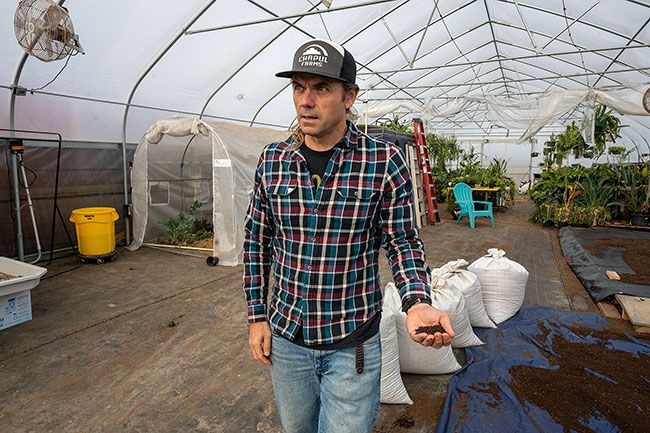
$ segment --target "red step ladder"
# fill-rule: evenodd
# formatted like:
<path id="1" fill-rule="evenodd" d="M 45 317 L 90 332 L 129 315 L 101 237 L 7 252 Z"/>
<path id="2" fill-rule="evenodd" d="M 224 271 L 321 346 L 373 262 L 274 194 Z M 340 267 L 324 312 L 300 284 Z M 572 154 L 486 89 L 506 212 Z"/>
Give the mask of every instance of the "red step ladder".
<path id="1" fill-rule="evenodd" d="M 434 224 L 440 220 L 437 198 L 434 179 L 432 175 L 427 144 L 422 120 L 416 118 L 413 119 L 414 125 L 414 134 L 418 165 L 423 179 L 423 188 L 426 198 L 428 221 Z"/>

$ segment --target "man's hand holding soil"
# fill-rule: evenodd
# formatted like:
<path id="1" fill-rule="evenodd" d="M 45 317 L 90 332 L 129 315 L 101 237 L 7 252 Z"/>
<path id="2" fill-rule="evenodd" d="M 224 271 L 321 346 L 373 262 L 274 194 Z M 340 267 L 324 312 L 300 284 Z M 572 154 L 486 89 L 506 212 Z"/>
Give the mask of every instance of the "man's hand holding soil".
<path id="1" fill-rule="evenodd" d="M 451 341 L 455 334 L 453 330 L 447 313 L 436 309 L 429 305 L 424 303 L 418 303 L 409 308 L 407 312 L 406 327 L 412 339 L 424 346 L 430 346 L 436 349 L 450 345 Z M 437 325 L 442 326 L 444 333 L 437 330 L 433 333 L 430 333 L 425 330 L 417 328 L 424 327 L 431 327 Z"/>

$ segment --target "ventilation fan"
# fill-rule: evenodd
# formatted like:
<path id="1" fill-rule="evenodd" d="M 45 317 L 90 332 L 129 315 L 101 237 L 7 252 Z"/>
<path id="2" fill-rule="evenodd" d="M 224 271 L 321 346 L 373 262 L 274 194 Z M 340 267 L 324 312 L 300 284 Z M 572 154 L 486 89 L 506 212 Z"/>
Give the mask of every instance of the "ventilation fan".
<path id="1" fill-rule="evenodd" d="M 50 0 L 21 0 L 16 10 L 14 21 L 15 34 L 19 44 L 27 53 L 47 62 L 58 60 L 66 57 L 74 51 L 84 54 L 77 35 L 75 35 L 72 22 L 66 9 Z"/>

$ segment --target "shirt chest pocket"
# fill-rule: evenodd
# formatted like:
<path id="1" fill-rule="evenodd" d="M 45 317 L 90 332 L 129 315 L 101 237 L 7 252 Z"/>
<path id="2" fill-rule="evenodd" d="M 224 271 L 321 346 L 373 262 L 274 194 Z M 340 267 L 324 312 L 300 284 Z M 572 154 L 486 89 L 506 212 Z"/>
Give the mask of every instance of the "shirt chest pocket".
<path id="1" fill-rule="evenodd" d="M 371 227 L 377 208 L 380 195 L 378 191 L 370 189 L 351 186 L 336 187 L 336 197 L 335 212 L 336 216 L 339 220 L 341 229 L 348 230 L 362 230 Z"/>
<path id="2" fill-rule="evenodd" d="M 287 180 L 281 179 L 266 185 L 266 191 L 269 202 L 275 221 L 280 227 L 287 228 L 291 226 L 296 227 L 298 223 L 298 219 L 302 212 L 302 205 L 298 189 L 298 183 L 296 179 Z"/>

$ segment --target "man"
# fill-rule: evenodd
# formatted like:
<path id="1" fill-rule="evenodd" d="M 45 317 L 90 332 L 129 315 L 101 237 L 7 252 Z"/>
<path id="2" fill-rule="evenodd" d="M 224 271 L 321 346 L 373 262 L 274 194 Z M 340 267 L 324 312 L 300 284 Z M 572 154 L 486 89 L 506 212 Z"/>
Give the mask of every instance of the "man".
<path id="1" fill-rule="evenodd" d="M 299 128 L 287 141 L 268 145 L 263 152 L 256 170 L 254 191 L 246 220 L 244 248 L 244 289 L 248 306 L 249 342 L 255 360 L 270 366 L 274 393 L 282 424 L 286 432 L 368 432 L 375 421 L 379 407 L 381 350 L 378 332 L 382 299 L 377 260 L 380 246 L 385 249 L 407 316 L 407 327 L 414 341 L 437 348 L 450 344 L 453 333 L 447 314 L 431 307 L 424 251 L 411 215 L 412 187 L 404 157 L 396 146 L 374 140 L 360 133 L 345 117 L 357 97 L 356 64 L 351 54 L 340 45 L 321 40 L 311 40 L 295 51 L 292 70 L 275 75 L 292 79 L 293 97 Z M 414 332 L 419 326 L 441 324 L 447 332 L 430 335 Z M 267 297 L 271 265 L 274 270 L 274 281 L 267 313 Z"/>

